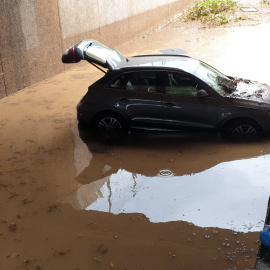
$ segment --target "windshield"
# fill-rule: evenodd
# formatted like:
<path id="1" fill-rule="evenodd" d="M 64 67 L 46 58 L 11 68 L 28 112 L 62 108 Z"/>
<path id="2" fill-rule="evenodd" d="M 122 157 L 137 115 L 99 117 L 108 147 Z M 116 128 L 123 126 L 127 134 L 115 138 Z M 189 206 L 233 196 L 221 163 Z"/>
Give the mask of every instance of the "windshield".
<path id="1" fill-rule="evenodd" d="M 228 88 L 223 85 L 222 86 L 219 82 L 221 77 L 227 81 L 231 81 L 230 79 L 223 74 L 217 70 L 213 68 L 202 62 L 200 62 L 200 64 L 194 74 L 197 77 L 206 83 L 219 93 L 221 95 L 226 95 L 224 94 L 228 93 Z"/>

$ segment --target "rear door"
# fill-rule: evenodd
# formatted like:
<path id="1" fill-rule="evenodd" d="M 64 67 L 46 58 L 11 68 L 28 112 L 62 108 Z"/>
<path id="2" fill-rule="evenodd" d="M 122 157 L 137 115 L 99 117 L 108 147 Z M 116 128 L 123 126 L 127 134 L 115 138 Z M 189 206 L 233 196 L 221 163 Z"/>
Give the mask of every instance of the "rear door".
<path id="1" fill-rule="evenodd" d="M 163 129 L 169 129 L 190 130 L 199 128 L 204 129 L 211 129 L 216 128 L 218 116 L 218 101 L 216 97 L 211 94 L 211 91 L 207 90 L 206 86 L 189 74 L 177 72 L 168 72 L 163 73 L 164 88 L 163 89 L 164 93 L 163 108 Z M 198 91 L 203 89 L 207 91 L 208 96 L 198 98 L 197 96 Z"/>
<path id="2" fill-rule="evenodd" d="M 116 104 L 117 109 L 122 111 L 130 120 L 130 127 L 153 129 L 162 129 L 162 93 L 160 93 L 160 87 L 159 78 L 156 71 L 138 71 L 128 72 L 124 73 L 114 80 L 108 85 L 109 88 L 113 88 L 117 97 Z"/>

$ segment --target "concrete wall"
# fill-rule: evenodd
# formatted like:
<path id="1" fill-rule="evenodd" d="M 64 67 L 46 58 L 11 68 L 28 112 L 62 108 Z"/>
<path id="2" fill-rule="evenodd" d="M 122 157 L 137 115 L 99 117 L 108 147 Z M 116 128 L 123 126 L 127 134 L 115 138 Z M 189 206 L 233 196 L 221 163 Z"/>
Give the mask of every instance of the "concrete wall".
<path id="1" fill-rule="evenodd" d="M 0 89 L 0 96 L 8 95 L 51 76 L 64 70 L 63 65 L 59 62 L 60 53 L 62 49 L 61 39 L 62 39 L 59 21 L 58 4 L 56 0 L 1 0 L 0 5 L 0 21 L 1 25 L 0 32 L 0 49 L 1 57 L 2 77 L 5 87 Z"/>
<path id="2" fill-rule="evenodd" d="M 80 40 L 88 38 L 94 38 L 112 47 L 122 43 L 150 28 L 173 16 L 192 3 L 196 2 L 196 0 L 57 0 L 1 0 L 0 5 L 0 98 L 4 97 L 35 83 L 43 80 L 57 73 L 64 71 L 67 67 L 61 63 L 61 56 L 63 51 Z"/>

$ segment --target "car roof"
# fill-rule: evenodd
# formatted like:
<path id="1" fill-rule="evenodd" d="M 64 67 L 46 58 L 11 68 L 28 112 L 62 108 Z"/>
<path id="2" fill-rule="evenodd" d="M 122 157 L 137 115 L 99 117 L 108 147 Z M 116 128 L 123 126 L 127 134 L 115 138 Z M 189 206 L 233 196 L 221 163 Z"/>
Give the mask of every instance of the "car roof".
<path id="1" fill-rule="evenodd" d="M 162 52 L 166 54 L 141 55 L 135 56 L 129 58 L 125 58 L 120 52 L 109 47 L 103 44 L 96 40 L 92 39 L 81 40 L 78 44 L 72 46 L 63 53 L 62 58 L 62 63 L 76 63 L 82 60 L 86 60 L 95 66 L 100 69 L 98 66 L 111 70 L 121 70 L 127 68 L 172 68 L 182 70 L 192 74 L 196 71 L 200 63 L 200 61 L 185 55 L 179 54 L 177 53 L 186 53 L 184 50 L 178 49 L 162 50 Z M 104 73 L 106 72 L 101 69 Z"/>
<path id="2" fill-rule="evenodd" d="M 128 58 L 120 62 L 115 68 L 116 69 L 134 68 L 141 68 L 145 67 L 150 68 L 160 67 L 167 68 L 172 68 L 179 69 L 192 74 L 195 72 L 200 64 L 200 61 L 191 57 L 182 55 L 171 55 L 157 54 L 155 55 L 144 55 L 134 56 L 130 58 Z"/>

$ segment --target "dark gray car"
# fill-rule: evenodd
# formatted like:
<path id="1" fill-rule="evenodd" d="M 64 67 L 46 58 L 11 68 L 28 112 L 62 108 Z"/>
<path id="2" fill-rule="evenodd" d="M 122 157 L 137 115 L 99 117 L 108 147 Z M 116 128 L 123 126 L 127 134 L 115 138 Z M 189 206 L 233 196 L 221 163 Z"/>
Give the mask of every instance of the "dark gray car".
<path id="1" fill-rule="evenodd" d="M 129 130 L 135 129 L 156 130 L 201 130 L 216 131 L 230 139 L 235 140 L 253 139 L 263 133 L 270 131 L 270 90 L 269 86 L 255 82 L 226 76 L 212 67 L 201 61 L 184 55 L 143 55 L 126 58 L 119 52 L 108 47 L 95 40 L 85 40 L 71 47 L 63 54 L 62 59 L 63 63 L 73 63 L 86 60 L 104 72 L 105 76 L 90 86 L 86 95 L 82 98 L 77 107 L 77 117 L 79 122 L 92 124 L 95 130 L 103 139 L 114 140 L 122 139 L 127 136 Z"/>

